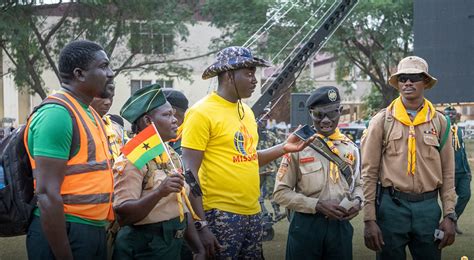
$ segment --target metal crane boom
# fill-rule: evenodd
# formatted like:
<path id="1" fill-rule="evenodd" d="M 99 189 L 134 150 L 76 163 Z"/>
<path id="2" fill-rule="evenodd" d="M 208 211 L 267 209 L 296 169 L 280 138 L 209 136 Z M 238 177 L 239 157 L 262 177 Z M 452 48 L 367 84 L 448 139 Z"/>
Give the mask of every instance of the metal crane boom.
<path id="1" fill-rule="evenodd" d="M 253 105 L 252 109 L 255 115 L 258 116 L 262 114 L 265 107 L 269 105 L 275 98 L 274 96 L 277 92 L 279 90 L 289 86 L 295 81 L 297 76 L 296 73 L 303 69 L 308 59 L 321 49 L 325 43 L 357 4 L 359 0 L 341 0 L 341 2 L 325 17 L 321 26 L 315 30 L 309 39 L 284 66 L 277 75 L 275 79 L 269 83 L 269 86 L 263 86 L 264 92 Z"/>

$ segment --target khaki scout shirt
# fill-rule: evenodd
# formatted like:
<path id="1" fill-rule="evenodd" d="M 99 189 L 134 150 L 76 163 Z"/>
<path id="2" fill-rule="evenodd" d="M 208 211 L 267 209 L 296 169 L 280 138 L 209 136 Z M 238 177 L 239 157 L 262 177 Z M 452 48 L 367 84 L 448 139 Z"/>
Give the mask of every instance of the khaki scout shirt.
<path id="1" fill-rule="evenodd" d="M 154 190 L 156 190 L 162 182 L 167 176 L 167 174 L 171 174 L 173 169 L 170 162 L 163 165 L 159 165 L 152 160 L 145 166 L 139 170 L 122 155 L 118 159 L 114 165 L 114 199 L 113 206 L 115 207 L 128 200 L 137 200 L 145 196 Z M 133 225 L 138 225 L 157 223 L 179 217 L 179 213 L 177 193 L 170 193 L 167 197 L 161 198 L 149 214 L 142 220 Z M 182 169 L 182 164 L 178 155 L 168 146 L 173 161 L 177 169 Z M 183 205 L 185 213 L 190 211 L 186 207 L 184 198 L 182 198 Z M 189 194 L 189 186 L 185 183 L 186 194 Z"/>
<path id="2" fill-rule="evenodd" d="M 316 213 L 316 206 L 319 200 L 334 200 L 340 202 L 346 196 L 350 195 L 352 198 L 359 197 L 363 200 L 363 195 L 358 167 L 360 160 L 358 157 L 358 149 L 352 142 L 338 141 L 332 141 L 340 153 L 340 157 L 344 159 L 348 162 L 347 158 L 352 155 L 354 159 L 352 166 L 352 171 L 355 177 L 354 191 L 349 195 L 349 186 L 341 172 L 337 183 L 333 182 L 329 175 L 329 160 L 325 158 L 309 146 L 300 152 L 288 154 L 283 157 L 277 176 L 273 195 L 275 202 L 283 206 L 301 213 L 308 213 L 312 214 Z"/>
<path id="3" fill-rule="evenodd" d="M 437 112 L 436 116 L 440 119 L 441 125 L 440 133 L 435 133 L 435 127 L 431 122 L 415 126 L 416 148 L 416 170 L 414 175 L 407 174 L 408 156 L 408 137 L 409 127 L 403 124 L 394 118 L 394 124 L 387 141 L 387 146 L 383 148 L 385 113 L 379 113 L 372 118 L 366 134 L 362 139 L 361 145 L 362 169 L 362 175 L 365 199 L 364 214 L 364 220 L 376 220 L 375 209 L 376 185 L 379 176 L 383 187 L 393 186 L 396 190 L 409 193 L 421 193 L 433 191 L 439 188 L 443 207 L 444 215 L 454 212 L 456 197 L 454 185 L 454 153 L 450 134 L 442 150 L 438 151 L 439 142 L 437 134 L 443 137 L 447 124 L 444 116 Z"/>

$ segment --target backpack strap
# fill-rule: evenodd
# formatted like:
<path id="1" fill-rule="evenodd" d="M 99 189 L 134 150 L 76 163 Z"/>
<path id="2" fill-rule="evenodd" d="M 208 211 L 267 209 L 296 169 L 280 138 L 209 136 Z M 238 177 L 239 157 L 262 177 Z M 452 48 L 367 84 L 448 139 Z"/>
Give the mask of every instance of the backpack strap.
<path id="1" fill-rule="evenodd" d="M 451 129 L 451 124 L 449 116 L 445 115 L 443 115 L 445 118 L 447 123 L 445 131 L 441 139 L 439 149 L 438 147 L 438 151 L 441 151 L 444 146 L 446 143 L 449 136 L 449 132 Z"/>
<path id="2" fill-rule="evenodd" d="M 391 111 L 389 111 L 385 108 L 381 110 L 381 113 L 384 113 L 383 130 L 384 128 L 383 137 L 382 153 L 386 151 L 385 150 L 388 145 L 388 143 L 389 137 L 393 129 L 394 125 L 394 119 L 392 113 L 391 115 Z"/>

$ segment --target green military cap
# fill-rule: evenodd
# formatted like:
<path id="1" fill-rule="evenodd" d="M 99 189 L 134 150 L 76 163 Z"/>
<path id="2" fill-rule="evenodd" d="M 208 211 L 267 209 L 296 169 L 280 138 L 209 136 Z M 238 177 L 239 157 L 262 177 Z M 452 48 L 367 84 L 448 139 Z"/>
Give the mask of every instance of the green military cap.
<path id="1" fill-rule="evenodd" d="M 143 115 L 148 112 L 166 103 L 167 101 L 162 91 L 161 86 L 157 84 L 153 84 L 143 88 L 135 92 L 125 103 L 121 109 L 120 114 L 121 116 L 132 124 Z"/>

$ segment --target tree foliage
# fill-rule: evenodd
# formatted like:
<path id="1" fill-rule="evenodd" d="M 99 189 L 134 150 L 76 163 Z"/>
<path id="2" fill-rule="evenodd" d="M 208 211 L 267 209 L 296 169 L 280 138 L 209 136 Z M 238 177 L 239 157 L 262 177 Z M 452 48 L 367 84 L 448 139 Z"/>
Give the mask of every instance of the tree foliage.
<path id="1" fill-rule="evenodd" d="M 213 52 L 199 54 L 184 50 L 179 51 L 185 54 L 181 57 L 176 57 L 166 51 L 156 52 L 144 55 L 141 50 L 154 48 L 166 41 L 175 47 L 178 41 L 187 39 L 188 33 L 187 24 L 195 23 L 194 16 L 198 7 L 194 1 L 152 0 L 84 0 L 76 2 L 60 2 L 50 5 L 35 5 L 34 1 L 23 1 L 9 2 L 0 6 L 0 46 L 13 65 L 7 73 L 13 73 L 15 82 L 19 89 L 31 93 L 36 93 L 43 98 L 47 96 L 47 88 L 42 79 L 42 73 L 46 70 L 52 70 L 60 80 L 56 62 L 58 54 L 64 45 L 73 40 L 83 38 L 98 42 L 103 45 L 111 61 L 116 75 L 136 70 L 143 72 L 152 71 L 159 75 L 189 79 L 191 69 L 179 62 L 209 55 Z"/>
<path id="2" fill-rule="evenodd" d="M 397 94 L 396 90 L 388 85 L 387 79 L 390 74 L 391 69 L 395 68 L 399 60 L 412 52 L 413 40 L 412 26 L 413 22 L 413 0 L 359 0 L 358 5 L 343 23 L 336 31 L 323 50 L 333 55 L 337 59 L 336 79 L 344 85 L 349 86 L 358 79 L 368 77 L 376 89 L 380 91 L 382 99 L 381 106 L 387 105 Z M 278 13 L 283 14 L 293 2 L 294 6 L 284 17 L 278 17 L 274 26 L 266 31 L 261 38 L 252 48 L 259 54 L 271 59 L 276 63 L 283 62 L 290 52 L 301 45 L 300 41 L 309 32 L 313 31 L 319 20 L 335 1 L 309 1 L 305 0 L 295 1 L 261 0 L 208 0 L 203 9 L 204 13 L 211 16 L 211 22 L 226 32 L 224 38 L 217 39 L 216 42 L 224 45 L 235 44 L 240 45 L 246 42 L 273 14 Z M 274 56 L 281 51 L 279 58 Z"/>
<path id="3" fill-rule="evenodd" d="M 386 106 L 398 95 L 397 91 L 388 84 L 388 77 L 401 59 L 406 56 L 412 54 L 413 38 L 413 2 L 410 0 L 375 0 L 369 1 L 361 1 L 356 8 L 342 26 L 338 29 L 325 49 L 337 57 L 337 79 L 342 80 L 349 77 L 353 81 L 358 78 L 363 77 L 368 77 L 375 87 L 381 94 L 382 98 L 381 107 Z M 358 72 L 351 75 L 346 72 L 353 71 L 355 66 Z"/>

